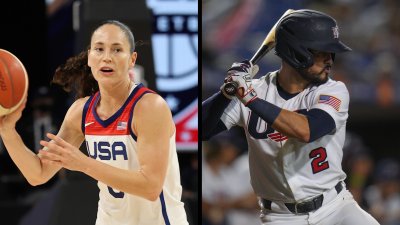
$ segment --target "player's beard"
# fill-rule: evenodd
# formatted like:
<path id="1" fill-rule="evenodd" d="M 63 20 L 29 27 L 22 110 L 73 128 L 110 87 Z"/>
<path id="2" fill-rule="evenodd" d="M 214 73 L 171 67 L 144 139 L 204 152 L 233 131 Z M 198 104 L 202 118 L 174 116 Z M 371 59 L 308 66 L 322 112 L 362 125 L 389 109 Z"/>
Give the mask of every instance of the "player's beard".
<path id="1" fill-rule="evenodd" d="M 302 77 L 304 79 L 310 83 L 310 84 L 319 85 L 324 83 L 328 81 L 330 73 L 325 72 L 326 69 L 332 67 L 332 65 L 327 65 L 319 72 L 314 72 L 309 70 L 309 68 L 305 69 L 299 71 L 299 73 Z"/>

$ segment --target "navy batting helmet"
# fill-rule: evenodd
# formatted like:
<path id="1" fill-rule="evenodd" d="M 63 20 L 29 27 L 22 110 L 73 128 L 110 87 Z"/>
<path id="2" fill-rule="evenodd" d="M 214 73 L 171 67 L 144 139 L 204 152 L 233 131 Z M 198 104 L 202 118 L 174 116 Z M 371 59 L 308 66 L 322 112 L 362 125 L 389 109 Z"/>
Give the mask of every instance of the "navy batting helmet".
<path id="1" fill-rule="evenodd" d="M 276 31 L 276 40 L 275 52 L 280 58 L 296 69 L 304 69 L 313 65 L 313 56 L 309 49 L 319 51 L 332 53 L 333 60 L 336 53 L 348 51 L 352 50 L 340 41 L 339 40 L 339 31 L 335 19 L 328 15 L 318 11 L 304 9 L 306 10 L 298 10 L 284 17 L 277 26 Z"/>

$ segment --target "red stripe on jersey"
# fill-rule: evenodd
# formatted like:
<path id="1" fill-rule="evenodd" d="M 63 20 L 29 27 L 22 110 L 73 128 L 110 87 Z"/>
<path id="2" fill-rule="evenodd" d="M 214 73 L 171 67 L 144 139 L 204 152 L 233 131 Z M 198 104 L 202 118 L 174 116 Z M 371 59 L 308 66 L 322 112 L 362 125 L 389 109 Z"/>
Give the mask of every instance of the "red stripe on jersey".
<path id="1" fill-rule="evenodd" d="M 282 138 L 275 140 L 278 141 L 283 141 L 289 139 L 286 137 L 282 137 Z"/>
<path id="2" fill-rule="evenodd" d="M 268 134 L 269 137 L 281 137 L 282 136 L 281 133 L 275 133 L 271 134 Z"/>
<path id="3" fill-rule="evenodd" d="M 288 137 L 278 132 L 270 134 L 266 135 L 272 140 L 278 142 L 283 141 L 288 139 Z"/>

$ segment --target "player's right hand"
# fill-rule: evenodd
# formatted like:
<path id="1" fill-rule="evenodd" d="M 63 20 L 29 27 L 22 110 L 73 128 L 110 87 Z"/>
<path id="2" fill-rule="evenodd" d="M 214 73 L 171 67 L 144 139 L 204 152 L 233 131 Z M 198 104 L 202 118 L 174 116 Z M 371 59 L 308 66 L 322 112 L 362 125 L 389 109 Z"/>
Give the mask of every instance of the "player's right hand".
<path id="1" fill-rule="evenodd" d="M 233 63 L 231 68 L 227 71 L 227 76 L 224 81 L 224 83 L 221 87 L 222 92 L 227 98 L 232 99 L 232 96 L 225 92 L 225 88 L 224 88 L 226 84 L 234 82 L 237 88 L 236 92 L 236 96 L 246 105 L 254 99 L 257 95 L 252 87 L 252 78 L 258 71 L 258 66 L 256 65 L 253 66 L 251 62 L 246 60 L 239 63 L 237 62 Z"/>
<path id="2" fill-rule="evenodd" d="M 5 131 L 15 129 L 15 126 L 17 122 L 21 117 L 22 116 L 22 112 L 26 106 L 27 98 L 26 96 L 23 102 L 15 111 L 11 113 L 0 117 L 0 134 Z"/>

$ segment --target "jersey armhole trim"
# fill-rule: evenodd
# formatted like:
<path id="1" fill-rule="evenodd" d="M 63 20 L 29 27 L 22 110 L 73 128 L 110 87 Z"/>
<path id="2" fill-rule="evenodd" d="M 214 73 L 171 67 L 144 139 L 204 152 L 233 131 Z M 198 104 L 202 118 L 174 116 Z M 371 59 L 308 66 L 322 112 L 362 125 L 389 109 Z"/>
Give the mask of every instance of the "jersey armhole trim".
<path id="1" fill-rule="evenodd" d="M 141 94 L 141 95 L 137 97 L 137 98 L 133 104 L 130 110 L 129 120 L 128 125 L 129 123 L 129 131 L 131 136 L 135 141 L 136 143 L 137 141 L 137 137 L 135 133 L 133 132 L 132 125 L 132 121 L 134 109 L 136 105 L 136 104 L 144 95 L 148 93 L 152 93 L 156 94 L 155 92 L 150 90 L 151 89 L 148 89 L 142 93 Z"/>
<path id="2" fill-rule="evenodd" d="M 87 112 L 89 108 L 91 102 L 93 98 L 96 94 L 91 96 L 90 96 L 88 100 L 86 102 L 83 109 L 82 115 L 81 128 L 84 135 L 85 133 L 85 128 L 84 124 L 86 119 Z"/>

